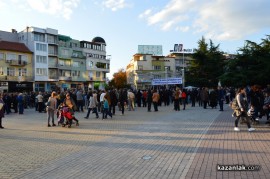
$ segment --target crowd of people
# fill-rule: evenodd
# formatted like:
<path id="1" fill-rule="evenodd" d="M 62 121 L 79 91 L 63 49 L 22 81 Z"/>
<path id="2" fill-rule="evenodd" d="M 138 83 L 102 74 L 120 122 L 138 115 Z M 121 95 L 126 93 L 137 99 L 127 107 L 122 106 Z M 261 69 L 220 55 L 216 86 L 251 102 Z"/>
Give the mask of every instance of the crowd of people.
<path id="1" fill-rule="evenodd" d="M 203 107 L 204 109 L 209 108 L 216 109 L 219 105 L 219 110 L 223 111 L 224 104 L 229 104 L 233 99 L 237 99 L 239 108 L 237 112 L 234 109 L 235 125 L 234 131 L 239 131 L 238 124 L 240 120 L 248 125 L 249 131 L 253 131 L 255 129 L 251 127 L 249 119 L 253 119 L 259 123 L 264 115 L 268 121 L 265 122 L 269 123 L 270 88 L 263 89 L 256 85 L 255 86 L 236 89 L 234 88 L 224 88 L 220 87 L 214 88 L 200 88 L 184 89 L 177 87 L 173 87 L 168 89 L 164 88 L 142 90 L 120 89 L 98 90 L 90 90 L 86 93 L 81 89 L 75 89 L 59 92 L 52 91 L 54 92 L 9 93 L 3 93 L 0 97 L 0 110 L 0 128 L 3 128 L 2 123 L 2 118 L 12 112 L 22 115 L 25 108 L 34 108 L 40 113 L 45 112 L 47 113 L 48 123 L 48 127 L 56 126 L 55 117 L 59 118 L 59 110 L 66 106 L 69 110 L 71 117 L 71 121 L 74 120 L 78 126 L 80 121 L 75 116 L 75 112 L 82 112 L 87 111 L 85 118 L 88 119 L 91 113 L 94 113 L 96 118 L 99 118 L 99 113 L 105 120 L 109 115 L 112 119 L 118 109 L 121 115 L 125 115 L 125 110 L 134 111 L 138 107 L 146 108 L 146 112 L 151 112 L 153 107 L 153 112 L 158 112 L 158 108 L 163 105 L 168 106 L 173 104 L 172 109 L 176 111 L 185 110 L 188 103 L 193 107 L 197 105 Z M 252 112 L 252 118 L 247 116 Z M 70 128 L 71 123 L 67 124 Z"/>

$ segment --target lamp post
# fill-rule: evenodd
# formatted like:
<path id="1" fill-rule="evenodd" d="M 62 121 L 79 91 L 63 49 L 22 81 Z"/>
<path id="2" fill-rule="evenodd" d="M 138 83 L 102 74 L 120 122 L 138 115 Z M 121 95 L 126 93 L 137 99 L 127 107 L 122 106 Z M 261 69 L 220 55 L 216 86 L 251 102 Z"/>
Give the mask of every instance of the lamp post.
<path id="1" fill-rule="evenodd" d="M 166 89 L 168 89 L 168 67 L 166 65 L 165 69 L 165 73 L 166 85 Z"/>
<path id="2" fill-rule="evenodd" d="M 184 89 L 185 85 L 185 63 L 184 54 L 184 50 L 182 50 L 183 56 L 183 63 L 182 76 L 182 86 Z"/>

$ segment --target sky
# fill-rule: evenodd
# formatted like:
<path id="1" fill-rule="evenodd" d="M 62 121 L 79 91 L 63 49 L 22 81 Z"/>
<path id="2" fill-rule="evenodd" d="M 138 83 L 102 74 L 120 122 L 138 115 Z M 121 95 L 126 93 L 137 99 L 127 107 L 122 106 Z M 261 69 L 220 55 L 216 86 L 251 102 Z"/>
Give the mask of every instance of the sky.
<path id="1" fill-rule="evenodd" d="M 266 38 L 266 35 L 270 35 L 270 0 L 0 0 L 0 30 L 5 31 L 11 31 L 11 29 L 15 29 L 19 32 L 23 30 L 28 26 L 57 29 L 59 34 L 67 35 L 74 39 L 91 41 L 94 37 L 99 36 L 105 39 L 107 46 L 107 55 L 110 55 L 111 62 L 110 77 L 121 68 L 125 69 L 133 56 L 138 50 L 138 45 L 162 45 L 163 49 L 163 55 L 168 55 L 173 48 L 175 44 L 183 44 L 184 49 L 192 49 L 198 47 L 198 41 L 204 36 L 208 43 L 210 38 L 215 45 L 220 45 L 220 50 L 229 53 L 236 53 L 238 49 L 244 46 L 245 40 L 250 40 L 260 44 L 262 38 Z"/>

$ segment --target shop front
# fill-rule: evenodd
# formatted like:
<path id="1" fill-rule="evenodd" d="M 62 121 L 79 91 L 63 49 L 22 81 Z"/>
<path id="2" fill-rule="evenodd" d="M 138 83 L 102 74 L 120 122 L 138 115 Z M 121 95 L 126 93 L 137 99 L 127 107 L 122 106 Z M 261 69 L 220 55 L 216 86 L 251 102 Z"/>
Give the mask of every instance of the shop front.
<path id="1" fill-rule="evenodd" d="M 8 82 L 8 92 L 32 92 L 33 90 L 33 82 Z"/>

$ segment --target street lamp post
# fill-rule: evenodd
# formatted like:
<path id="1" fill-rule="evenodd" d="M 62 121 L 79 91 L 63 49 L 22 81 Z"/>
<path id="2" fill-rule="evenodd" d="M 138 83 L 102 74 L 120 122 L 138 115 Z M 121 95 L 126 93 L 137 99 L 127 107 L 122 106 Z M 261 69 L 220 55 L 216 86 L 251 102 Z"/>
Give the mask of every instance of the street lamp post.
<path id="1" fill-rule="evenodd" d="M 166 85 L 166 89 L 168 89 L 168 67 L 165 67 L 165 73 Z"/>
<path id="2" fill-rule="evenodd" d="M 185 63 L 184 54 L 184 50 L 183 53 L 183 63 L 182 76 L 182 86 L 184 89 L 185 85 Z"/>

